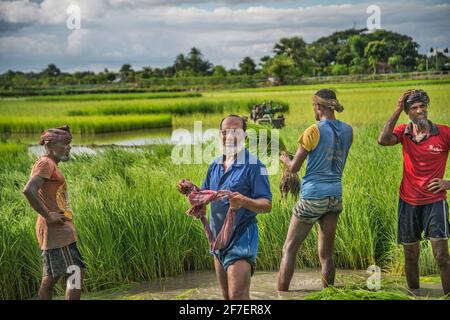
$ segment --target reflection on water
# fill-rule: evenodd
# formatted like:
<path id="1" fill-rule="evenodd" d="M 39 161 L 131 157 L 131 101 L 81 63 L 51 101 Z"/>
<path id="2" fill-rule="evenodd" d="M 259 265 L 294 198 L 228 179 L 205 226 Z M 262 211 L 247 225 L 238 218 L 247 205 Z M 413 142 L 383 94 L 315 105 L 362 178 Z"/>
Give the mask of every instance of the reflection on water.
<path id="1" fill-rule="evenodd" d="M 99 150 L 95 150 L 92 148 L 81 146 L 73 146 L 71 150 L 71 154 L 82 154 L 82 153 L 91 155 L 95 155 Z M 28 147 L 28 152 L 30 156 L 41 156 L 45 153 L 45 149 L 43 146 L 39 145 L 32 145 Z"/>
<path id="2" fill-rule="evenodd" d="M 157 129 L 141 130 L 103 134 L 87 135 L 73 134 L 71 154 L 79 154 L 83 153 L 95 155 L 98 152 L 104 151 L 104 147 L 113 146 L 111 145 L 127 148 L 134 151 L 138 151 L 134 147 L 159 144 L 191 144 L 205 141 L 212 137 L 195 134 L 191 131 L 185 129 L 176 131 L 169 128 Z M 29 144 L 29 155 L 41 156 L 44 152 L 44 148 L 37 144 L 40 134 L 12 134 L 7 136 L 3 135 L 2 140 L 10 142 Z"/>
<path id="3" fill-rule="evenodd" d="M 130 288 L 119 288 L 91 294 L 84 295 L 84 299 L 154 299 L 158 300 L 163 299 L 223 299 L 217 284 L 214 271 L 209 271 L 201 271 L 189 272 L 179 276 L 169 278 L 153 280 L 135 285 Z M 273 271 L 257 271 L 252 278 L 251 287 L 251 298 L 271 300 L 275 299 L 284 300 L 296 300 L 303 299 L 308 295 L 322 289 L 320 272 L 317 270 L 304 269 L 296 271 L 291 283 L 291 291 L 280 294 L 276 291 L 277 272 Z M 369 274 L 364 271 L 358 270 L 337 270 L 336 286 L 342 286 L 350 281 L 364 284 Z M 424 296 L 434 297 L 438 297 L 443 294 L 439 284 L 423 284 L 424 290 Z"/>
<path id="4" fill-rule="evenodd" d="M 173 130 L 170 128 L 163 128 L 161 129 L 155 129 L 139 130 L 118 132 L 97 134 L 74 134 L 72 143 L 75 145 L 107 145 L 114 144 L 137 145 L 152 144 L 157 143 L 160 141 L 169 141 Z M 29 144 L 37 144 L 40 134 L 11 134 L 7 136 L 4 134 L 2 138 L 10 142 L 13 142 Z"/>

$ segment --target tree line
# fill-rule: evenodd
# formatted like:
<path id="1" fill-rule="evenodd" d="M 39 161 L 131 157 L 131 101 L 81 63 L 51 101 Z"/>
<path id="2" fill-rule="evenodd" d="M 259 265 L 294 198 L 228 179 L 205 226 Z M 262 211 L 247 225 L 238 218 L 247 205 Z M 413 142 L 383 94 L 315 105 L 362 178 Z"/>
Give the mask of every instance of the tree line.
<path id="1" fill-rule="evenodd" d="M 286 77 L 306 77 L 317 76 L 400 72 L 450 70 L 450 60 L 448 54 L 448 49 L 430 49 L 432 56 L 420 54 L 418 50 L 420 46 L 409 36 L 386 30 L 377 30 L 369 33 L 367 29 L 349 29 L 336 32 L 328 36 L 322 37 L 311 43 L 307 43 L 300 37 L 296 36 L 282 38 L 273 46 L 273 55 L 261 57 L 258 62 L 253 58 L 248 56 L 244 57 L 237 68 L 228 69 L 221 65 L 215 65 L 206 59 L 199 48 L 194 47 L 186 54 L 181 53 L 177 55 L 172 65 L 163 68 L 146 66 L 139 70 L 134 70 L 130 64 L 123 64 L 118 72 L 114 72 L 107 69 L 97 73 L 90 71 L 67 73 L 63 72 L 53 63 L 40 72 L 25 72 L 9 70 L 0 75 L 0 87 L 4 89 L 21 87 L 36 86 L 98 84 L 121 83 L 131 84 L 144 81 L 148 79 L 170 78 L 205 77 L 223 78 L 238 75 L 267 77 L 278 83 L 283 83 Z"/>

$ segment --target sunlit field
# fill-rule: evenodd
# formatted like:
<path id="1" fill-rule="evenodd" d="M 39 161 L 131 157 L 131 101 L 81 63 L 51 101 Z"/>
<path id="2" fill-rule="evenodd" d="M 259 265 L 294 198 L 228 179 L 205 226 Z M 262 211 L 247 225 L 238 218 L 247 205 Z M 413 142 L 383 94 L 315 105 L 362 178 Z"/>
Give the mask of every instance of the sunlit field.
<path id="1" fill-rule="evenodd" d="M 202 121 L 203 128 L 217 128 L 224 115 L 234 113 L 248 116 L 251 103 L 273 100 L 289 106 L 286 116 L 286 127 L 280 131 L 288 150 L 295 152 L 297 140 L 302 131 L 314 122 L 311 99 L 314 92 L 323 87 L 334 88 L 345 110 L 336 116 L 354 127 L 354 141 L 343 176 L 344 210 L 340 217 L 337 231 L 335 261 L 338 268 L 365 270 L 372 264 L 380 266 L 385 273 L 400 274 L 403 270 L 403 254 L 396 242 L 398 192 L 402 173 L 401 146 L 386 148 L 377 145 L 376 139 L 382 126 L 394 110 L 398 97 L 408 88 L 422 88 L 430 95 L 429 118 L 436 123 L 450 125 L 450 83 L 437 81 L 431 82 L 409 82 L 374 84 L 334 84 L 208 92 L 190 95 L 161 96 L 148 94 L 85 96 L 10 98 L 0 100 L 0 133 L 4 140 L 0 147 L 0 285 L 0 299 L 32 298 L 36 294 L 41 274 L 41 258 L 35 235 L 36 214 L 27 203 L 21 192 L 28 178 L 35 157 L 28 154 L 27 147 L 14 137 L 14 133 L 31 133 L 38 141 L 40 132 L 47 127 L 68 124 L 77 133 L 99 133 L 163 127 L 194 129 L 194 121 Z M 213 263 L 201 225 L 184 214 L 188 207 L 186 199 L 177 192 L 175 185 L 180 178 L 187 178 L 200 185 L 206 174 L 208 164 L 176 165 L 171 162 L 171 145 L 142 146 L 142 152 L 133 152 L 113 147 L 96 155 L 73 155 L 73 160 L 60 166 L 67 180 L 74 217 L 79 236 L 79 248 L 87 264 L 85 290 L 91 292 L 124 284 L 180 274 L 189 270 L 213 269 Z M 280 173 L 270 176 L 273 199 L 273 212 L 258 217 L 260 239 L 257 270 L 277 270 L 294 200 L 282 202 L 278 188 Z M 319 267 L 315 227 L 297 256 L 297 267 Z M 437 270 L 428 242 L 422 242 L 421 275 L 436 274 Z M 408 122 L 403 114 L 399 122 Z M 447 163 L 447 180 L 450 171 Z"/>

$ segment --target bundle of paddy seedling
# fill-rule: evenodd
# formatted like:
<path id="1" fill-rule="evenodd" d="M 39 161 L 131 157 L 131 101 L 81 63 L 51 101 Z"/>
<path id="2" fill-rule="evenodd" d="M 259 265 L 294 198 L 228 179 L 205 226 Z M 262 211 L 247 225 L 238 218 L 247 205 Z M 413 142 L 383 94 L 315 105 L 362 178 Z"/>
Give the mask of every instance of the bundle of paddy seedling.
<path id="1" fill-rule="evenodd" d="M 288 195 L 291 194 L 297 201 L 300 189 L 300 179 L 297 173 L 292 173 L 289 169 L 285 164 L 281 163 L 282 168 L 282 172 L 279 185 L 279 189 L 283 200 L 287 200 Z M 248 129 L 253 129 L 256 133 L 256 145 L 260 147 L 264 145 L 265 150 L 259 150 L 259 154 L 270 156 L 272 151 L 272 128 L 269 126 L 248 123 L 247 126 Z M 287 149 L 283 139 L 280 135 L 279 137 L 278 142 L 278 151 L 280 156 L 283 152 L 284 153 L 288 154 L 291 160 L 293 156 Z M 252 146 L 249 146 L 249 139 L 248 134 L 245 142 L 246 146 L 253 154 L 257 155 L 257 150 L 253 150 Z M 267 144 L 260 144 L 261 134 L 261 133 L 265 131 L 267 136 Z"/>
<path id="2" fill-rule="evenodd" d="M 298 174 L 291 172 L 287 166 L 282 162 L 282 174 L 279 185 L 279 189 L 283 200 L 287 200 L 287 197 L 290 192 L 293 197 L 296 201 L 299 195 L 300 189 L 300 180 Z M 292 161 L 293 155 L 286 151 L 284 151 L 289 157 Z"/>

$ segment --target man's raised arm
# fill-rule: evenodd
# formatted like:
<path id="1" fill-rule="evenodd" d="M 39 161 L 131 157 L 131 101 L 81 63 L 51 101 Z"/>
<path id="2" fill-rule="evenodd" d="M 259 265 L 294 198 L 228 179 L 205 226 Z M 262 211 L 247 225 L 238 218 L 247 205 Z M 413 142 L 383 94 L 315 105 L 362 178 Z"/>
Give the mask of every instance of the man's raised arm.
<path id="1" fill-rule="evenodd" d="M 385 146 L 390 146 L 394 145 L 398 143 L 398 139 L 393 133 L 394 128 L 401 114 L 404 109 L 404 101 L 406 97 L 409 93 L 409 89 L 408 91 L 402 94 L 397 103 L 396 110 L 386 123 L 381 131 L 377 140 L 378 144 Z"/>

